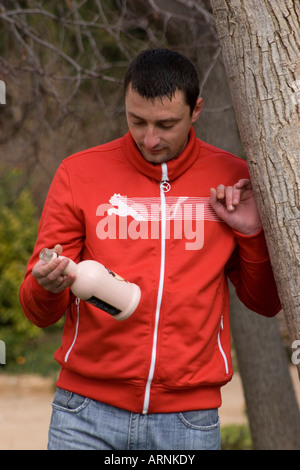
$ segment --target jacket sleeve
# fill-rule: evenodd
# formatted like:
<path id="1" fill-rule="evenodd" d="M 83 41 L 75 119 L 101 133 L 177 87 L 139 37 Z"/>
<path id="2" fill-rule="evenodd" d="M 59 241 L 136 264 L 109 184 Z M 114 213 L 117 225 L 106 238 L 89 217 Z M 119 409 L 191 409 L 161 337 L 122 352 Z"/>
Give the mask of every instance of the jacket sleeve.
<path id="1" fill-rule="evenodd" d="M 69 257 L 75 261 L 79 260 L 82 249 L 84 236 L 84 225 L 81 219 L 79 209 L 75 210 L 74 199 L 66 167 L 63 162 L 56 172 L 48 193 L 41 217 L 36 243 L 31 257 L 28 263 L 24 280 L 20 287 L 19 297 L 22 308 L 25 314 L 32 323 L 39 327 L 46 327 L 57 322 L 62 317 L 66 310 L 71 299 L 70 288 L 59 294 L 54 294 L 46 290 L 40 286 L 32 274 L 32 269 L 39 259 L 39 254 L 43 247 L 53 248 L 55 244 L 61 244 L 63 248 L 63 255 Z"/>
<path id="2" fill-rule="evenodd" d="M 264 316 L 271 317 L 277 314 L 281 309 L 281 305 L 271 265 L 264 235 L 263 228 L 256 234 L 251 236 L 247 236 L 237 232 L 234 232 L 237 242 L 237 246 L 226 267 L 226 272 L 230 280 L 233 284 L 239 298 L 244 304 L 249 309 Z"/>

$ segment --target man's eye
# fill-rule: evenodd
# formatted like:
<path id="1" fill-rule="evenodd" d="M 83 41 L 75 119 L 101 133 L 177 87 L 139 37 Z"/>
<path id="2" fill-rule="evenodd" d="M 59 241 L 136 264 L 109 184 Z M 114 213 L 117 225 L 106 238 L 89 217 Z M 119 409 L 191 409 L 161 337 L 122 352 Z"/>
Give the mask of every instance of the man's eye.
<path id="1" fill-rule="evenodd" d="M 169 129 L 173 127 L 174 127 L 174 123 L 164 123 L 159 126 L 164 129 Z"/>

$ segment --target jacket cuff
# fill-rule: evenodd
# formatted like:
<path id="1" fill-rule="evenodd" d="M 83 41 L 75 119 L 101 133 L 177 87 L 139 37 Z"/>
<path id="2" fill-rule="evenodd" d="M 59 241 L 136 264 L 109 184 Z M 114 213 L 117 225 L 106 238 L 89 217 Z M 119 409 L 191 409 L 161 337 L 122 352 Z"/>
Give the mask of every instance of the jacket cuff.
<path id="1" fill-rule="evenodd" d="M 269 255 L 265 238 L 263 228 L 261 228 L 256 234 L 250 235 L 245 235 L 239 232 L 233 231 L 240 249 L 240 256 L 244 259 L 251 262 L 256 263 L 264 262 L 269 260 Z"/>

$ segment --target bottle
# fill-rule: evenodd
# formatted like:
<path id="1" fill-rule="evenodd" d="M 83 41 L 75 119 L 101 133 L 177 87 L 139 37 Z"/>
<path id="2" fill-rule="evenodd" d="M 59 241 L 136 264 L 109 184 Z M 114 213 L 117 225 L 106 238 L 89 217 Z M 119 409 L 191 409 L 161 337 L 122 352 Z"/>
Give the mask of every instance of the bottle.
<path id="1" fill-rule="evenodd" d="M 90 303 L 95 306 L 112 315 L 114 319 L 121 321 L 126 319 L 134 312 L 138 305 L 140 300 L 141 294 L 140 288 L 135 284 L 127 281 L 110 270 L 100 263 L 94 260 L 86 260 L 82 261 L 77 264 L 74 261 L 70 260 L 63 274 L 67 275 L 72 273 L 76 273 L 76 278 L 71 286 L 71 290 L 75 296 Z M 39 258 L 44 261 L 49 262 L 56 257 L 62 259 L 66 257 L 59 255 L 52 250 L 45 248 L 40 253 Z"/>

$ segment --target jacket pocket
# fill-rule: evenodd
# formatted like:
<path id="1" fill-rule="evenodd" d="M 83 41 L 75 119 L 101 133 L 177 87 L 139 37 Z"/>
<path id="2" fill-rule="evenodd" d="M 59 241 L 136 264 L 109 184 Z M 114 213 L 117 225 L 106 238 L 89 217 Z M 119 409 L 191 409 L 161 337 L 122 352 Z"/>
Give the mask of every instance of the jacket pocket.
<path id="1" fill-rule="evenodd" d="M 229 373 L 228 361 L 226 355 L 222 346 L 221 339 L 221 332 L 223 329 L 223 315 L 221 318 L 219 331 L 218 334 L 218 347 L 221 354 L 223 358 L 226 375 L 227 374 Z"/>

